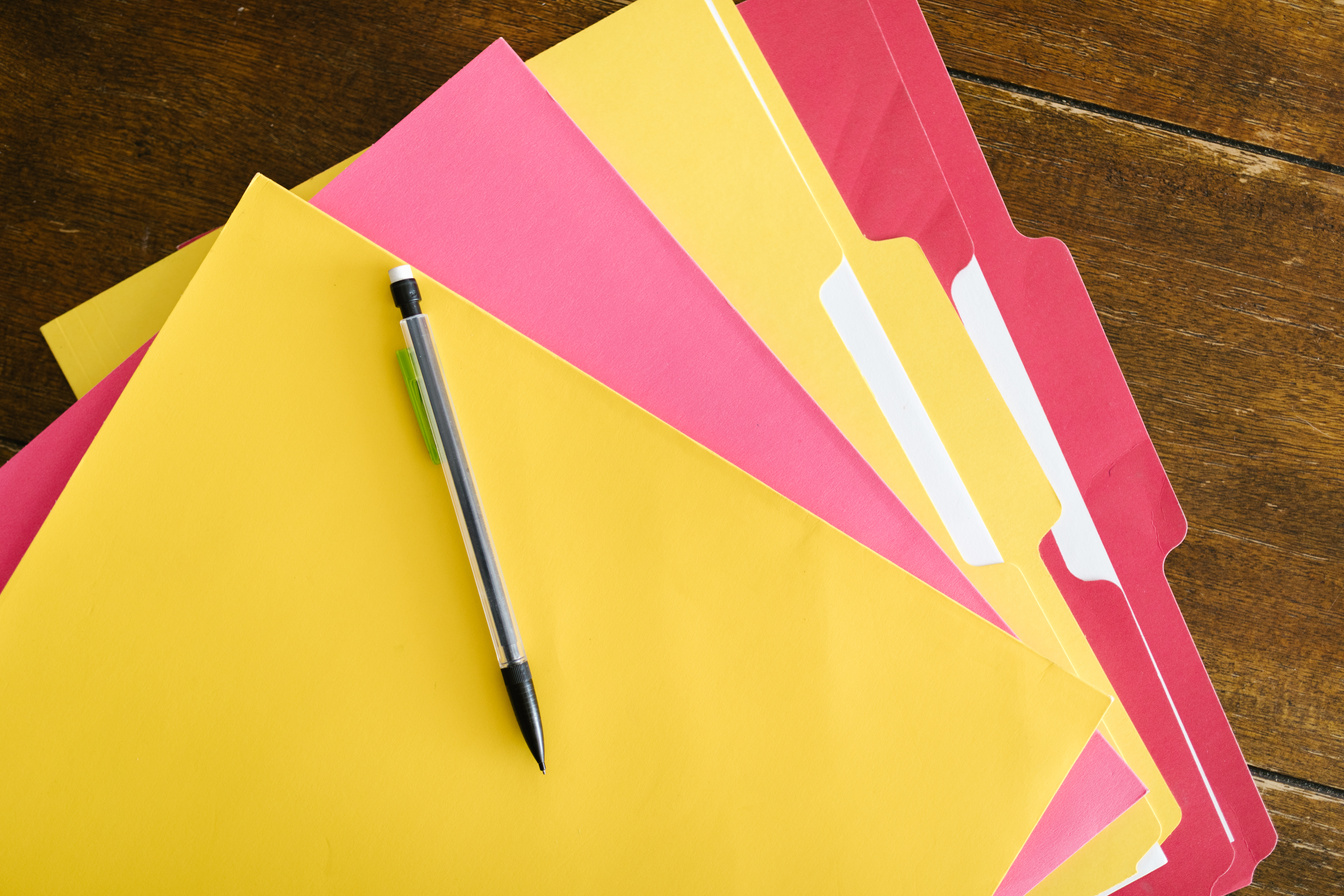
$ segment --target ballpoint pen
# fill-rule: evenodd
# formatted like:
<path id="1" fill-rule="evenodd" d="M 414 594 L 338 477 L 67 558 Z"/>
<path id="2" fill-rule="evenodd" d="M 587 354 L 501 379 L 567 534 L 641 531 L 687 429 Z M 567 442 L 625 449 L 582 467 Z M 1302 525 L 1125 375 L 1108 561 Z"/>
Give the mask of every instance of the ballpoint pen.
<path id="1" fill-rule="evenodd" d="M 463 446 L 427 318 L 420 310 L 420 293 L 410 265 L 400 265 L 389 270 L 393 298 L 402 315 L 401 326 L 413 366 L 425 413 L 445 474 L 507 690 L 517 721 L 529 748 L 543 773 L 546 769 L 542 727 L 534 685 Z"/>

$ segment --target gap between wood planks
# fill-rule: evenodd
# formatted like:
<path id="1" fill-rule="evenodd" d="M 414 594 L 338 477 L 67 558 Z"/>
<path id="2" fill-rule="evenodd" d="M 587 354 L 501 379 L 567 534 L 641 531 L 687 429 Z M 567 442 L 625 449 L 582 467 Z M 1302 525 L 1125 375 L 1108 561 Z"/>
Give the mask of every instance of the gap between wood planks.
<path id="1" fill-rule="evenodd" d="M 949 73 L 953 79 L 998 89 L 1026 97 L 1104 116 L 1122 121 L 1146 126 L 1176 135 L 1211 143 L 1334 174 L 1344 175 L 1344 166 L 1334 165 L 1308 157 L 1294 154 L 1170 123 L 1159 119 L 1122 111 L 1097 104 L 1073 99 L 1065 96 L 1022 86 L 1010 82 L 949 68 Z"/>
<path id="2" fill-rule="evenodd" d="M 25 446 L 24 443 L 18 442 L 4 437 L 0 437 L 0 464 L 5 463 L 21 450 Z"/>
<path id="3" fill-rule="evenodd" d="M 1307 791 L 1339 800 L 1344 803 L 1344 790 L 1272 771 L 1254 766 L 1248 766 L 1253 776 L 1263 781 Z"/>

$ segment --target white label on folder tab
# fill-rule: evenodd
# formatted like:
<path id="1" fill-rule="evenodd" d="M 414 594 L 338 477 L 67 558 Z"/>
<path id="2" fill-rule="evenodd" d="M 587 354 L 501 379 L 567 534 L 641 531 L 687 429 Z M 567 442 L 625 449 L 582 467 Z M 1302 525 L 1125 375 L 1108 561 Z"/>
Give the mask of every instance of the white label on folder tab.
<path id="1" fill-rule="evenodd" d="M 1061 503 L 1061 515 L 1052 530 L 1067 568 L 1075 577 L 1087 581 L 1105 580 L 1121 588 L 1116 572 L 1029 377 L 976 258 L 972 257 L 971 263 L 954 277 L 951 293 L 968 334 Z M 1153 654 L 1137 618 L 1135 623 L 1172 710 L 1229 842 L 1235 838 Z"/>
<path id="2" fill-rule="evenodd" d="M 1066 565 L 1073 575 L 1085 581 L 1105 580 L 1119 585 L 1117 575 L 1002 317 L 977 261 L 973 256 L 969 265 L 957 274 L 952 283 L 952 296 L 968 334 L 1061 503 L 1061 516 L 1052 529 Z"/>
<path id="3" fill-rule="evenodd" d="M 1003 562 L 1002 557 L 952 460 L 846 258 L 821 287 L 820 298 L 834 326 L 849 351 L 962 557 L 971 565 L 982 566 Z"/>

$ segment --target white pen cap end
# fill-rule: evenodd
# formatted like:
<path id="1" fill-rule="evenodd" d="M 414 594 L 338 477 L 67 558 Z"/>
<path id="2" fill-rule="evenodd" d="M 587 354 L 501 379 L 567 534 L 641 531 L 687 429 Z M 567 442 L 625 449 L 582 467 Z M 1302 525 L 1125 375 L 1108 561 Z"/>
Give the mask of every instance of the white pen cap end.
<path id="1" fill-rule="evenodd" d="M 411 266 L 403 264 L 389 269 L 389 275 L 390 283 L 395 283 L 403 280 L 414 279 L 414 273 Z"/>

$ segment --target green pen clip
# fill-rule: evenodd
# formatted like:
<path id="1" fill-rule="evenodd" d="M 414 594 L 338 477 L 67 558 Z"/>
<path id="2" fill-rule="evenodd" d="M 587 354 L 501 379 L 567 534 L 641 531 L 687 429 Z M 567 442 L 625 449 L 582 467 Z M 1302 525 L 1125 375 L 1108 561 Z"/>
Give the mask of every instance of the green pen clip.
<path id="1" fill-rule="evenodd" d="M 440 464 L 440 459 L 421 394 L 412 357 L 408 349 L 401 349 L 396 352 L 396 356 L 418 425 L 425 445 L 434 464 Z"/>

